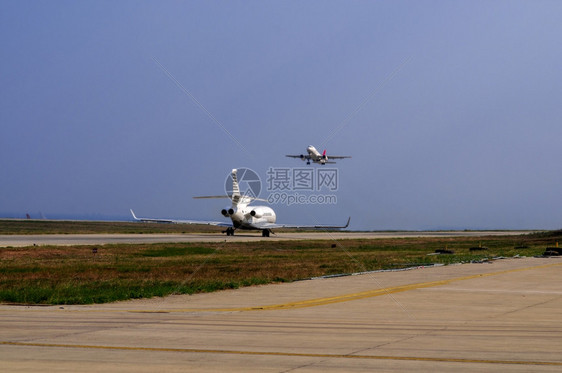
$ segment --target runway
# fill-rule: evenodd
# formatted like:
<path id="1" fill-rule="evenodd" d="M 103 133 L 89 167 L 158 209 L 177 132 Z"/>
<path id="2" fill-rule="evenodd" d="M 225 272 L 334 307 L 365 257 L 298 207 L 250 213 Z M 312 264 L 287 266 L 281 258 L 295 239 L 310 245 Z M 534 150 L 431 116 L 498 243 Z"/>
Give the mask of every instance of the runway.
<path id="1" fill-rule="evenodd" d="M 222 242 L 226 241 L 239 242 L 266 240 L 270 241 L 281 240 L 328 240 L 351 239 L 398 238 L 407 237 L 467 237 L 513 235 L 518 235 L 532 233 L 532 231 L 447 231 L 439 232 L 427 231 L 417 232 L 413 231 L 403 232 L 347 232 L 343 231 L 327 232 L 318 232 L 278 233 L 267 238 L 263 238 L 260 233 L 244 231 L 232 236 L 228 236 L 219 233 L 185 234 L 63 234 L 41 235 L 0 235 L 0 247 L 18 247 L 38 245 L 97 245 L 123 243 L 140 244 L 171 242 Z"/>
<path id="2" fill-rule="evenodd" d="M 489 263 L 444 266 L 253 287 L 207 294 L 175 296 L 102 305 L 33 307 L 0 305 L 0 366 L 6 371 L 96 372 L 100 371 L 123 372 L 196 372 L 219 371 L 242 372 L 365 372 L 369 371 L 398 372 L 471 372 L 475 371 L 558 372 L 562 369 L 562 325 L 559 318 L 562 305 L 562 258 L 522 258 L 500 260 Z"/>

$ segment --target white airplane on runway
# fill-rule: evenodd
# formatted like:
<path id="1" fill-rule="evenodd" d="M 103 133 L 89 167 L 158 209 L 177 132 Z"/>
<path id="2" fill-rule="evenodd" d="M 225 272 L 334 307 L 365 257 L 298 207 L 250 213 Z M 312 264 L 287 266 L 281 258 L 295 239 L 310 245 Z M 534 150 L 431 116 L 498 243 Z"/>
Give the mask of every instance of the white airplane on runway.
<path id="1" fill-rule="evenodd" d="M 308 166 L 311 160 L 316 163 L 323 164 L 332 164 L 337 163 L 327 159 L 338 159 L 351 158 L 351 156 L 334 156 L 332 155 L 328 157 L 326 154 L 326 150 L 325 149 L 321 155 L 314 146 L 310 145 L 306 148 L 307 152 L 306 156 L 303 154 L 297 155 L 286 155 L 286 157 L 299 158 L 307 161 Z"/>
<path id="2" fill-rule="evenodd" d="M 269 237 L 272 228 L 301 228 L 326 229 L 347 228 L 350 221 L 350 217 L 344 226 L 320 225 L 302 225 L 276 224 L 276 215 L 273 209 L 267 206 L 248 206 L 253 200 L 266 201 L 258 198 L 241 195 L 237 178 L 237 169 L 233 169 L 231 175 L 233 182 L 233 188 L 232 195 L 193 197 L 196 198 L 230 198 L 232 201 L 232 205 L 221 210 L 221 215 L 231 218 L 231 223 L 211 221 L 181 220 L 149 218 L 138 218 L 134 213 L 132 209 L 130 210 L 134 220 L 145 222 L 178 223 L 187 224 L 199 224 L 220 226 L 228 228 L 222 232 L 233 236 L 235 229 L 254 230 L 262 230 L 262 237 Z"/>

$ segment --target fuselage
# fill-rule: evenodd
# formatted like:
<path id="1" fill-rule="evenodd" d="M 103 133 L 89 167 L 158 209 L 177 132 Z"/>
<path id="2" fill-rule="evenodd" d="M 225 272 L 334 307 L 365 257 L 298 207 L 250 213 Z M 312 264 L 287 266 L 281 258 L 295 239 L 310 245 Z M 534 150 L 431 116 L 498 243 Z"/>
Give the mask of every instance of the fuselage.
<path id="1" fill-rule="evenodd" d="M 310 145 L 307 147 L 307 151 L 312 160 L 317 160 L 321 158 L 321 155 L 314 146 Z"/>
<path id="2" fill-rule="evenodd" d="M 265 222 L 266 223 L 276 223 L 276 215 L 273 209 L 267 206 L 239 206 L 235 209 L 233 209 L 233 213 L 227 215 L 231 218 L 234 227 L 238 229 L 257 229 L 256 224 Z"/>
<path id="3" fill-rule="evenodd" d="M 318 151 L 314 146 L 310 145 L 307 148 L 307 150 L 309 157 L 313 162 L 320 163 L 325 163 L 328 159 L 328 158 L 324 153 L 324 155 L 318 152 Z"/>

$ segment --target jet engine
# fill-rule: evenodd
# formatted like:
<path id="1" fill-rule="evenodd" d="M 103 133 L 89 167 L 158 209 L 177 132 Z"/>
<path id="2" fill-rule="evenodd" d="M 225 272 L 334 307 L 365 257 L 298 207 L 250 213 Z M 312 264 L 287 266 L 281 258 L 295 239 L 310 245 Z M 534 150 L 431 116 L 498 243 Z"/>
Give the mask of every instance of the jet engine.
<path id="1" fill-rule="evenodd" d="M 221 210 L 221 214 L 226 217 L 230 217 L 229 216 L 234 214 L 235 212 L 236 211 L 232 208 L 229 208 L 228 210 L 225 208 Z"/>
<path id="2" fill-rule="evenodd" d="M 257 212 L 254 210 L 253 209 L 250 213 L 251 216 L 257 218 L 261 218 L 263 215 L 261 213 Z"/>

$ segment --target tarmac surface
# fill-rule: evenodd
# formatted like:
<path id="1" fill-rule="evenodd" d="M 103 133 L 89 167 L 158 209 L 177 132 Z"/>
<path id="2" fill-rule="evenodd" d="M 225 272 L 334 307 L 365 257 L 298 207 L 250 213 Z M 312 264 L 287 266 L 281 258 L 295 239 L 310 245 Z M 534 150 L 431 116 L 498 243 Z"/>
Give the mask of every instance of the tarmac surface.
<path id="1" fill-rule="evenodd" d="M 143 244 L 169 242 L 222 242 L 227 241 L 240 242 L 264 240 L 272 241 L 279 240 L 308 240 L 312 239 L 321 240 L 352 239 L 397 238 L 406 237 L 444 237 L 518 235 L 532 233 L 532 231 L 450 231 L 436 232 L 426 231 L 416 232 L 412 231 L 406 232 L 348 232 L 344 231 L 324 232 L 318 232 L 278 233 L 267 238 L 263 238 L 260 233 L 244 231 L 233 236 L 228 236 L 218 233 L 205 233 L 197 234 L 193 233 L 181 234 L 63 234 L 41 235 L 0 235 L 0 247 L 17 247 L 39 245 L 96 245 L 120 243 Z"/>
<path id="2" fill-rule="evenodd" d="M 562 372 L 562 258 L 518 258 L 482 263 L 420 268 L 405 271 L 379 272 L 336 278 L 326 278 L 283 284 L 251 287 L 208 294 L 182 295 L 101 305 L 32 307 L 0 305 L 0 367 L 3 372 L 49 372 L 199 372 L 218 371 L 241 372 L 409 372 L 472 372 L 479 371 L 540 372 Z"/>

